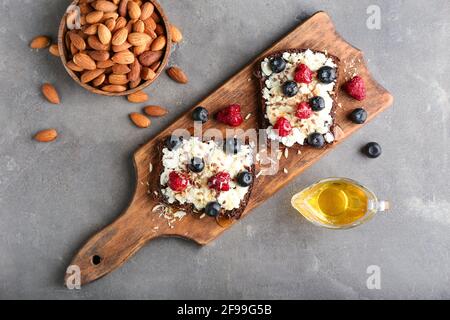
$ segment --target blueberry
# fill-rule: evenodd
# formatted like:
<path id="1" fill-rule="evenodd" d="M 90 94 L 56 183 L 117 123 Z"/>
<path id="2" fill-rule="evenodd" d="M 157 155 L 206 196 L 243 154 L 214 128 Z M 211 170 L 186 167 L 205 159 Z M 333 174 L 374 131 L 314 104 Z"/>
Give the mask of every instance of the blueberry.
<path id="1" fill-rule="evenodd" d="M 275 73 L 279 73 L 283 71 L 285 69 L 286 65 L 286 61 L 281 57 L 276 57 L 270 60 L 270 66 L 273 72 Z"/>
<path id="2" fill-rule="evenodd" d="M 237 184 L 243 187 L 247 187 L 251 185 L 253 181 L 253 177 L 250 172 L 246 171 L 242 171 L 244 172 L 240 172 L 237 177 Z"/>
<path id="3" fill-rule="evenodd" d="M 170 151 L 175 150 L 181 145 L 182 138 L 177 137 L 177 136 L 172 135 L 167 138 L 166 137 L 165 144 L 166 146 Z"/>
<path id="4" fill-rule="evenodd" d="M 298 87 L 296 82 L 292 81 L 286 81 L 283 85 L 283 92 L 286 96 L 291 97 L 295 96 L 298 92 Z"/>
<path id="5" fill-rule="evenodd" d="M 235 138 L 231 138 L 233 139 L 227 139 L 223 145 L 223 149 L 225 153 L 230 154 L 236 154 L 240 151 L 241 147 L 241 141 Z"/>
<path id="6" fill-rule="evenodd" d="M 208 120 L 209 113 L 208 110 L 203 107 L 199 106 L 200 107 L 195 108 L 192 114 L 193 120 L 196 121 L 200 121 L 203 123 L 207 122 Z"/>
<path id="7" fill-rule="evenodd" d="M 364 146 L 363 151 L 368 157 L 372 158 L 376 158 L 380 156 L 382 152 L 381 146 L 377 143 L 375 142 L 371 142 L 367 144 Z"/>
<path id="8" fill-rule="evenodd" d="M 325 102 L 323 98 L 319 96 L 315 96 L 309 100 L 309 104 L 310 104 L 312 110 L 315 111 L 320 111 L 324 109 L 325 107 Z"/>
<path id="9" fill-rule="evenodd" d="M 197 173 L 201 172 L 204 168 L 205 164 L 203 159 L 198 157 L 193 157 L 188 167 L 190 171 Z"/>
<path id="10" fill-rule="evenodd" d="M 322 134 L 316 132 L 311 134 L 307 137 L 307 143 L 311 146 L 315 148 L 321 148 L 324 146 L 325 142 L 325 140 Z"/>
<path id="11" fill-rule="evenodd" d="M 218 216 L 221 210 L 221 207 L 219 203 L 217 202 L 210 202 L 206 205 L 205 209 L 205 213 L 209 216 L 214 217 Z"/>
<path id="12" fill-rule="evenodd" d="M 325 67 L 321 67 L 317 72 L 317 76 L 320 82 L 328 84 L 336 80 L 337 75 L 336 74 L 336 69 L 328 66 L 323 66 Z"/>
<path id="13" fill-rule="evenodd" d="M 357 124 L 362 124 L 366 121 L 367 117 L 367 112 L 362 108 L 356 108 L 350 113 L 350 117 L 351 121 Z"/>

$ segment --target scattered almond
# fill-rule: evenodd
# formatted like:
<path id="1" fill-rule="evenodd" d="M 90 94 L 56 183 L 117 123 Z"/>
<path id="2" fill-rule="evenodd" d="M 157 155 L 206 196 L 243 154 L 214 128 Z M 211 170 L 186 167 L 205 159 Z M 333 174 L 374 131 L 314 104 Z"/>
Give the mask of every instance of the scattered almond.
<path id="1" fill-rule="evenodd" d="M 154 117 L 161 117 L 167 114 L 168 112 L 168 110 L 162 107 L 158 106 L 151 105 L 144 108 L 144 112 L 148 115 Z"/>
<path id="2" fill-rule="evenodd" d="M 177 43 L 181 41 L 183 38 L 182 34 L 178 27 L 175 27 L 177 26 L 171 24 L 170 27 L 171 38 L 173 42 Z"/>
<path id="3" fill-rule="evenodd" d="M 48 47 L 51 43 L 51 41 L 49 37 L 40 35 L 42 36 L 38 36 L 33 39 L 30 44 L 30 48 L 35 49 L 42 49 Z"/>
<path id="4" fill-rule="evenodd" d="M 46 83 L 42 85 L 41 90 L 44 96 L 50 103 L 54 104 L 58 104 L 60 103 L 60 99 L 57 91 L 55 87 L 52 85 L 48 83 Z"/>
<path id="5" fill-rule="evenodd" d="M 167 74 L 168 74 L 170 78 L 179 83 L 184 84 L 188 83 L 188 79 L 185 73 L 180 68 L 176 67 L 172 67 L 168 69 L 167 70 Z"/>
<path id="6" fill-rule="evenodd" d="M 49 48 L 49 52 L 54 56 L 58 57 L 60 56 L 59 51 L 58 44 L 52 44 Z"/>
<path id="7" fill-rule="evenodd" d="M 142 103 L 148 101 L 149 97 L 148 96 L 145 92 L 141 91 L 137 91 L 137 92 L 130 94 L 127 97 L 128 101 L 134 103 Z"/>
<path id="8" fill-rule="evenodd" d="M 54 129 L 46 129 L 36 133 L 34 136 L 34 140 L 38 141 L 39 142 L 49 142 L 53 141 L 57 138 L 58 134 L 56 130 Z"/>
<path id="9" fill-rule="evenodd" d="M 148 119 L 145 115 L 138 113 L 134 112 L 129 114 L 130 118 L 135 125 L 140 128 L 146 128 L 150 126 L 151 122 L 149 118 Z"/>

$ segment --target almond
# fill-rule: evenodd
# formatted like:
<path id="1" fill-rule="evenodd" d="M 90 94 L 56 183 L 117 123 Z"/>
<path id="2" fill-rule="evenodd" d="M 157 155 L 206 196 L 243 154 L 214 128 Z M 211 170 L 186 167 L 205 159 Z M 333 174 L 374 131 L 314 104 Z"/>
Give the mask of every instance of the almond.
<path id="1" fill-rule="evenodd" d="M 71 42 L 78 50 L 82 51 L 86 49 L 86 43 L 82 37 L 78 34 L 74 32 L 70 32 L 72 33 L 69 33 L 69 37 L 71 41 Z"/>
<path id="2" fill-rule="evenodd" d="M 112 45 L 117 46 L 124 44 L 128 37 L 128 32 L 127 28 L 123 27 L 115 32 L 112 38 Z"/>
<path id="3" fill-rule="evenodd" d="M 105 61 L 101 61 L 97 62 L 97 68 L 104 69 L 106 69 L 113 66 L 114 64 L 115 63 L 111 60 L 109 59 Z"/>
<path id="4" fill-rule="evenodd" d="M 149 67 L 155 72 L 156 72 L 160 66 L 161 65 L 161 61 L 158 61 L 154 63 Z"/>
<path id="5" fill-rule="evenodd" d="M 129 83 L 130 90 L 131 89 L 137 88 L 140 84 L 142 80 L 141 78 L 136 79 L 138 80 L 132 81 Z"/>
<path id="6" fill-rule="evenodd" d="M 123 92 L 127 90 L 126 86 L 120 85 L 106 85 L 102 87 L 102 90 L 107 92 L 116 93 Z"/>
<path id="7" fill-rule="evenodd" d="M 168 112 L 168 110 L 162 107 L 153 105 L 149 105 L 151 106 L 147 106 L 144 108 L 144 112 L 148 115 L 154 117 L 161 117 L 167 114 Z"/>
<path id="8" fill-rule="evenodd" d="M 126 51 L 122 51 L 117 53 L 112 57 L 112 61 L 119 64 L 125 64 L 127 65 L 133 63 L 135 59 L 135 57 L 133 53 L 127 50 Z"/>
<path id="9" fill-rule="evenodd" d="M 76 72 L 80 72 L 84 70 L 83 68 L 77 65 L 72 61 L 68 61 L 70 62 L 67 62 L 66 66 L 71 70 Z"/>
<path id="10" fill-rule="evenodd" d="M 35 49 L 42 49 L 48 47 L 51 43 L 51 41 L 49 37 L 45 36 L 37 36 L 32 40 L 30 44 L 30 48 Z"/>
<path id="11" fill-rule="evenodd" d="M 106 78 L 106 75 L 103 73 L 92 81 L 92 85 L 96 87 L 97 87 L 103 84 Z"/>
<path id="12" fill-rule="evenodd" d="M 145 25 L 143 21 L 141 20 L 137 20 L 133 25 L 133 31 L 139 33 L 143 33 L 145 30 Z"/>
<path id="13" fill-rule="evenodd" d="M 144 19 L 143 21 L 145 26 L 145 30 L 150 30 L 154 31 L 156 28 L 156 22 L 151 18 L 147 18 L 149 19 Z"/>
<path id="14" fill-rule="evenodd" d="M 140 78 L 141 70 L 141 65 L 137 59 L 135 59 L 135 61 L 131 64 L 130 68 L 130 72 L 128 74 L 128 80 L 132 82 L 135 81 L 136 81 Z"/>
<path id="15" fill-rule="evenodd" d="M 46 83 L 42 85 L 41 90 L 44 96 L 50 103 L 54 104 L 58 104 L 60 103 L 60 99 L 57 91 L 55 87 L 52 85 L 48 83 Z"/>
<path id="16" fill-rule="evenodd" d="M 124 85 L 128 83 L 129 82 L 128 78 L 126 74 L 110 74 L 108 78 L 110 84 L 115 85 Z"/>
<path id="17" fill-rule="evenodd" d="M 87 83 L 93 80 L 105 72 L 105 69 L 94 69 L 96 70 L 92 70 L 84 71 L 81 76 L 81 82 L 83 83 Z"/>
<path id="18" fill-rule="evenodd" d="M 101 43 L 105 45 L 108 45 L 110 42 L 112 37 L 111 32 L 104 24 L 99 24 L 98 27 L 98 37 Z"/>
<path id="19" fill-rule="evenodd" d="M 58 44 L 52 44 L 49 48 L 49 52 L 53 55 L 58 57 L 60 56 L 59 51 Z"/>
<path id="20" fill-rule="evenodd" d="M 105 44 L 102 43 L 97 36 L 93 35 L 91 36 L 89 36 L 87 40 L 88 44 L 92 49 L 97 50 L 108 50 L 110 49 L 109 45 Z"/>
<path id="21" fill-rule="evenodd" d="M 127 5 L 128 13 L 128 14 L 131 19 L 139 19 L 141 14 L 141 9 L 137 3 L 133 1 L 129 1 Z"/>
<path id="22" fill-rule="evenodd" d="M 93 60 L 98 61 L 104 61 L 108 60 L 110 56 L 109 51 L 97 50 L 99 51 L 88 51 L 87 53 Z"/>
<path id="23" fill-rule="evenodd" d="M 177 26 L 171 24 L 170 27 L 171 38 L 173 42 L 177 43 L 181 41 L 183 38 L 182 34 L 178 27 L 175 27 Z"/>
<path id="24" fill-rule="evenodd" d="M 158 14 L 154 11 L 151 15 L 152 19 L 157 23 L 158 23 L 162 20 L 161 19 Z"/>
<path id="25" fill-rule="evenodd" d="M 35 135 L 33 139 L 39 142 L 50 142 L 56 139 L 58 135 L 57 131 L 54 129 L 48 129 L 37 132 Z"/>
<path id="26" fill-rule="evenodd" d="M 164 33 L 164 29 L 162 25 L 158 24 L 156 24 L 155 30 L 154 30 L 157 35 L 160 36 L 158 35 L 163 35 Z"/>
<path id="27" fill-rule="evenodd" d="M 127 74 L 131 71 L 128 65 L 115 64 L 112 68 L 112 72 L 115 74 Z"/>
<path id="28" fill-rule="evenodd" d="M 84 53 L 77 53 L 73 58 L 73 62 L 80 67 L 86 70 L 95 70 L 97 66 L 96 65 L 95 61 L 88 55 Z"/>
<path id="29" fill-rule="evenodd" d="M 94 24 L 90 25 L 85 28 L 84 28 L 83 32 L 87 35 L 96 35 L 97 33 L 98 28 L 98 24 Z"/>
<path id="30" fill-rule="evenodd" d="M 139 56 L 139 60 L 141 64 L 142 65 L 147 67 L 160 60 L 163 54 L 162 51 L 149 51 L 145 52 Z"/>
<path id="31" fill-rule="evenodd" d="M 131 120 L 137 127 L 142 128 L 146 128 L 150 126 L 151 122 L 149 118 L 148 119 L 145 115 L 138 113 L 134 112 L 129 114 L 129 116 Z"/>
<path id="32" fill-rule="evenodd" d="M 167 73 L 171 79 L 172 78 L 175 81 L 179 83 L 184 84 L 188 83 L 188 79 L 186 75 L 180 68 L 176 67 L 172 67 L 168 69 L 167 68 Z"/>
<path id="33" fill-rule="evenodd" d="M 133 53 L 136 55 L 134 56 L 138 56 L 140 55 L 146 51 L 150 50 L 149 49 L 149 44 L 144 45 L 138 46 L 133 47 Z"/>
<path id="34" fill-rule="evenodd" d="M 102 21 L 106 22 L 107 20 L 112 19 L 115 21 L 119 16 L 120 15 L 116 12 L 107 12 L 109 13 L 105 13 L 102 19 Z"/>
<path id="35" fill-rule="evenodd" d="M 106 12 L 113 12 L 117 10 L 117 5 L 109 1 L 104 0 L 100 0 L 92 3 L 91 6 L 95 8 L 96 10 Z"/>
<path id="36" fill-rule="evenodd" d="M 141 7 L 141 14 L 140 19 L 143 20 L 150 18 L 154 11 L 154 5 L 150 2 L 145 2 Z"/>
<path id="37" fill-rule="evenodd" d="M 101 21 L 103 17 L 104 14 L 103 11 L 93 11 L 89 13 L 88 13 L 85 18 L 87 23 L 92 25 L 97 23 Z"/>
<path id="38" fill-rule="evenodd" d="M 141 71 L 141 77 L 142 79 L 148 81 L 146 80 L 151 80 L 155 78 L 156 76 L 156 74 L 151 68 L 147 67 L 143 67 Z"/>
<path id="39" fill-rule="evenodd" d="M 116 21 L 115 31 L 117 31 L 123 28 L 127 25 L 127 20 L 123 17 L 119 17 Z"/>
<path id="40" fill-rule="evenodd" d="M 125 17 L 127 14 L 127 5 L 129 0 L 121 0 L 119 5 L 118 12 L 121 17 Z"/>
<path id="41" fill-rule="evenodd" d="M 129 44 L 126 40 L 123 44 L 119 45 L 114 45 L 112 46 L 112 50 L 113 52 L 117 52 L 124 51 L 130 48 L 131 46 L 132 48 L 131 44 Z"/>
<path id="42" fill-rule="evenodd" d="M 112 33 L 115 29 L 116 23 L 116 20 L 114 18 L 110 18 L 106 20 L 104 24 Z"/>
<path id="43" fill-rule="evenodd" d="M 137 91 L 137 92 L 130 94 L 127 97 L 128 101 L 134 103 L 141 103 L 146 102 L 149 98 L 147 94 L 145 92 L 141 91 Z"/>
<path id="44" fill-rule="evenodd" d="M 151 46 L 151 50 L 154 51 L 159 51 L 163 49 L 166 45 L 166 38 L 164 35 L 160 35 L 152 42 Z"/>
<path id="45" fill-rule="evenodd" d="M 135 32 L 128 35 L 128 41 L 131 45 L 136 46 L 140 46 L 144 45 L 152 40 L 150 36 L 148 34 L 144 33 L 139 33 Z"/>

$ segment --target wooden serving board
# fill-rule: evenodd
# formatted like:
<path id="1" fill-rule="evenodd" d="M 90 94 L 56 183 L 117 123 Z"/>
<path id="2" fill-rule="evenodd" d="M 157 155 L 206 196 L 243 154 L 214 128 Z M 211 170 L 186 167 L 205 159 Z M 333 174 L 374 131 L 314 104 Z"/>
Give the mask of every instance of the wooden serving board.
<path id="1" fill-rule="evenodd" d="M 256 179 L 252 194 L 243 216 L 247 215 L 256 207 L 265 201 L 281 188 L 332 149 L 340 142 L 361 127 L 350 122 L 347 117 L 350 110 L 363 105 L 368 112 L 368 120 L 372 119 L 392 104 L 394 97 L 372 78 L 363 60 L 362 52 L 349 44 L 337 34 L 329 16 L 323 12 L 318 12 L 304 22 L 262 54 L 197 105 L 203 105 L 212 114 L 227 105 L 233 103 L 241 103 L 243 115 L 252 114 L 250 118 L 241 125 L 241 129 L 257 128 L 259 124 L 258 117 L 260 99 L 257 79 L 253 75 L 256 64 L 262 57 L 276 51 L 292 48 L 309 48 L 322 51 L 326 50 L 341 59 L 339 86 L 357 70 L 358 74 L 364 78 L 367 89 L 367 97 L 363 103 L 357 101 L 349 97 L 343 92 L 338 92 L 338 102 L 341 106 L 337 108 L 336 123 L 343 129 L 337 142 L 329 147 L 322 149 L 304 148 L 302 154 L 298 155 L 293 151 L 287 159 L 283 157 L 280 161 L 280 168 L 287 168 L 288 174 L 281 170 L 275 175 L 260 177 Z M 154 190 L 159 179 L 156 172 L 150 173 L 149 165 L 158 161 L 159 156 L 156 151 L 155 143 L 178 128 L 193 128 L 192 113 L 188 111 L 171 125 L 134 153 L 134 163 L 137 179 L 135 192 L 129 207 L 111 224 L 93 236 L 81 249 L 72 260 L 71 265 L 77 265 L 81 272 L 81 284 L 87 284 L 109 273 L 119 267 L 151 239 L 163 236 L 176 236 L 192 240 L 201 245 L 205 245 L 216 238 L 232 224 L 224 228 L 216 223 L 215 219 L 208 217 L 201 219 L 196 215 L 187 215 L 169 227 L 168 220 L 151 211 L 158 204 L 147 192 Z M 227 127 L 211 120 L 204 125 L 204 130 L 214 126 L 224 132 Z"/>

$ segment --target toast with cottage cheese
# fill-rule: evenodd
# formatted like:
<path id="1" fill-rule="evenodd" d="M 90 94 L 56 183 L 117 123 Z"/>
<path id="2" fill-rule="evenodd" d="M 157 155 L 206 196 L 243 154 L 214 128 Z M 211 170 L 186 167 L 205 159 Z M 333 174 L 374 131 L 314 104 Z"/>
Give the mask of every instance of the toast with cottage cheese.
<path id="1" fill-rule="evenodd" d="M 159 178 L 157 191 L 155 195 L 157 200 L 170 206 L 188 213 L 204 213 L 213 217 L 224 216 L 238 219 L 244 211 L 250 197 L 255 179 L 255 170 L 253 148 L 249 145 L 241 144 L 239 140 L 233 139 L 218 142 L 212 141 L 203 141 L 196 137 L 185 138 L 172 136 L 168 136 L 159 143 L 158 151 L 161 159 L 155 168 Z"/>
<path id="2" fill-rule="evenodd" d="M 274 53 L 264 58 L 257 65 L 256 75 L 259 79 L 261 96 L 261 127 L 266 130 L 268 139 L 276 140 L 286 147 L 299 147 L 303 145 L 309 145 L 316 148 L 321 148 L 334 142 L 334 133 L 337 85 L 339 73 L 339 58 L 324 52 L 307 49 L 290 49 Z"/>

